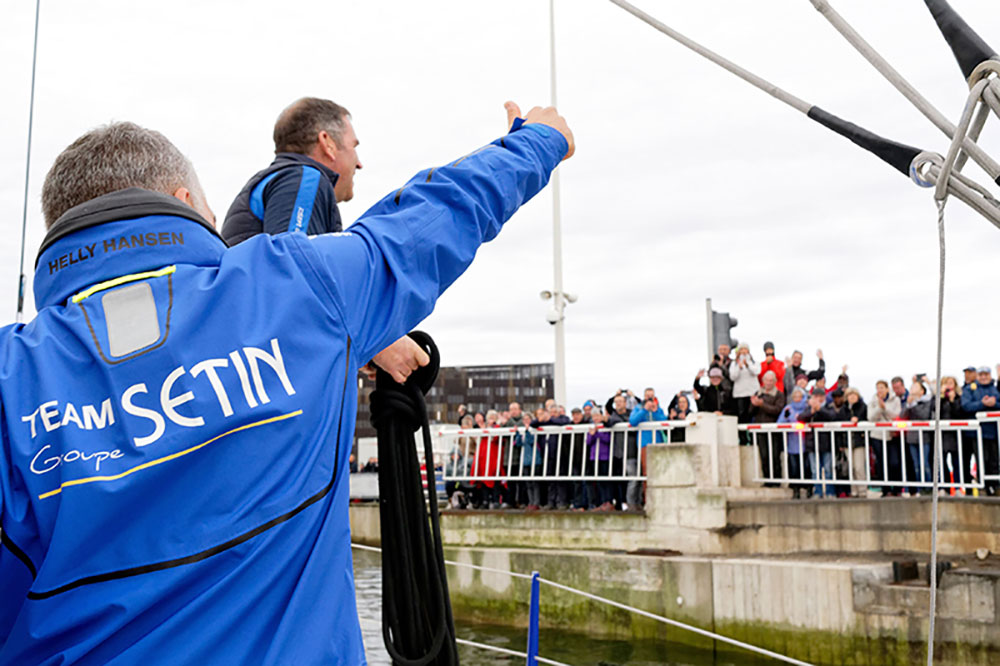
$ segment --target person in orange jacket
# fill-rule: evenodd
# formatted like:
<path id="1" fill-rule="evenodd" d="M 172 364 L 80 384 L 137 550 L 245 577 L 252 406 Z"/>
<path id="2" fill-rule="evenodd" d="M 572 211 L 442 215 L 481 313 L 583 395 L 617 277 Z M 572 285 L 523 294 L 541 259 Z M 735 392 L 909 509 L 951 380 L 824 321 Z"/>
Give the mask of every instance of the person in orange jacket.
<path id="1" fill-rule="evenodd" d="M 758 377 L 759 381 L 763 383 L 763 375 L 770 370 L 774 372 L 776 377 L 784 377 L 785 369 L 785 365 L 783 361 L 777 359 L 775 355 L 775 350 L 773 342 L 767 341 L 763 346 L 765 355 L 765 359 L 760 364 L 760 371 Z M 783 393 L 784 389 L 782 383 L 779 383 L 776 388 Z"/>

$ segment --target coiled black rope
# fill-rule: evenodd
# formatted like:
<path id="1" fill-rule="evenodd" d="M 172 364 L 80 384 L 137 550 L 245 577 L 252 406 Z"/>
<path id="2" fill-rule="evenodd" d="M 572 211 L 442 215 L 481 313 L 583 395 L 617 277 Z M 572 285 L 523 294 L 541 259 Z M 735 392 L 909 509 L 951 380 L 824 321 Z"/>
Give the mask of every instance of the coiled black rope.
<path id="1" fill-rule="evenodd" d="M 404 384 L 399 384 L 381 369 L 377 371 L 375 391 L 371 395 L 371 421 L 377 433 L 378 452 L 383 586 L 382 622 L 384 643 L 393 663 L 402 666 L 454 666 L 459 664 L 441 540 L 432 447 L 424 396 L 436 379 L 440 364 L 439 351 L 430 336 L 419 331 L 408 334 L 430 355 L 430 363 L 414 372 Z M 425 497 L 414 435 L 417 429 L 422 430 L 426 465 L 427 493 Z"/>

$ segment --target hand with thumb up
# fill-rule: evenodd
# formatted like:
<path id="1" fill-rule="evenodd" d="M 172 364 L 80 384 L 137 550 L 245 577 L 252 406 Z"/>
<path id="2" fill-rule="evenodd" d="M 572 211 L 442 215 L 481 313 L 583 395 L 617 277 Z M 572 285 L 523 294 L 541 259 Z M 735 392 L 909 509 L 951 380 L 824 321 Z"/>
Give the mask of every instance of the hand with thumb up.
<path id="1" fill-rule="evenodd" d="M 546 125 L 555 129 L 561 133 L 568 142 L 568 150 L 563 159 L 567 159 L 575 153 L 575 143 L 573 134 L 566 121 L 557 111 L 554 107 L 533 107 L 524 117 L 518 105 L 511 100 L 504 104 L 507 114 L 507 126 L 509 130 L 517 118 L 523 117 L 524 124 L 536 123 Z"/>

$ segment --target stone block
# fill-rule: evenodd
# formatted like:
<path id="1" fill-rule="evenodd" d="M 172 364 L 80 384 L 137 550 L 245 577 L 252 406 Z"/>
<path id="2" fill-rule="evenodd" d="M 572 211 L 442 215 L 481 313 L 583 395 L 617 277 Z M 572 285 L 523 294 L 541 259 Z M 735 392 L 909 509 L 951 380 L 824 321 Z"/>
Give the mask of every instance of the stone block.
<path id="1" fill-rule="evenodd" d="M 350 507 L 349 518 L 351 537 L 353 542 L 374 546 L 378 546 L 381 542 L 380 519 L 380 512 L 377 504 L 355 504 Z"/>
<path id="2" fill-rule="evenodd" d="M 942 577 L 939 588 L 938 601 L 938 612 L 940 617 L 992 624 L 997 622 L 996 604 L 997 580 L 996 576 L 977 575 L 965 572 L 946 572 Z"/>
<path id="3" fill-rule="evenodd" d="M 741 447 L 734 443 L 730 444 L 719 444 L 716 448 L 719 470 L 719 474 L 718 485 L 725 487 L 738 487 L 743 485 L 742 478 L 742 474 L 743 464 L 741 454 L 742 450 L 747 447 Z"/>
<path id="4" fill-rule="evenodd" d="M 750 446 L 736 446 L 739 457 L 740 472 L 739 481 L 739 485 L 745 487 L 761 487 L 762 483 L 754 481 L 755 476 L 758 474 L 759 456 L 757 448 Z"/>
<path id="5" fill-rule="evenodd" d="M 679 523 L 686 527 L 697 528 L 709 530 L 720 529 L 726 527 L 726 502 L 724 494 L 719 491 L 700 491 L 695 495 L 696 501 L 696 506 L 680 506 L 679 511 Z"/>
<path id="6" fill-rule="evenodd" d="M 694 444 L 672 444 L 670 445 L 654 445 L 647 447 L 647 487 L 681 487 L 698 485 L 699 477 L 703 472 L 698 468 L 703 464 L 702 457 L 703 446 Z"/>
<path id="7" fill-rule="evenodd" d="M 736 445 L 739 441 L 737 417 L 733 416 L 723 416 L 717 417 L 717 440 L 719 444 L 726 445 Z"/>
<path id="8" fill-rule="evenodd" d="M 713 445 L 719 443 L 719 422 L 722 417 L 709 413 L 699 412 L 695 414 L 695 424 L 687 427 L 685 438 L 687 443 Z"/>

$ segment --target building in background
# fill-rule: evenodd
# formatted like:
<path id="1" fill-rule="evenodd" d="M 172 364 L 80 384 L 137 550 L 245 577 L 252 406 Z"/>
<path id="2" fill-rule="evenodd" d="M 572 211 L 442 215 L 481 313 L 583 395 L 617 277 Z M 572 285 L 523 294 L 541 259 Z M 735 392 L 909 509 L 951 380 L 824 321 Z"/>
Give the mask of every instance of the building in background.
<path id="1" fill-rule="evenodd" d="M 465 404 L 470 413 L 485 412 L 490 409 L 505 410 L 510 402 L 519 402 L 524 410 L 530 413 L 552 395 L 554 366 L 548 364 L 469 366 L 441 367 L 437 380 L 426 398 L 430 422 L 457 424 L 458 405 Z M 369 397 L 374 388 L 373 383 L 359 378 L 358 409 L 355 439 L 376 436 L 370 422 Z"/>

